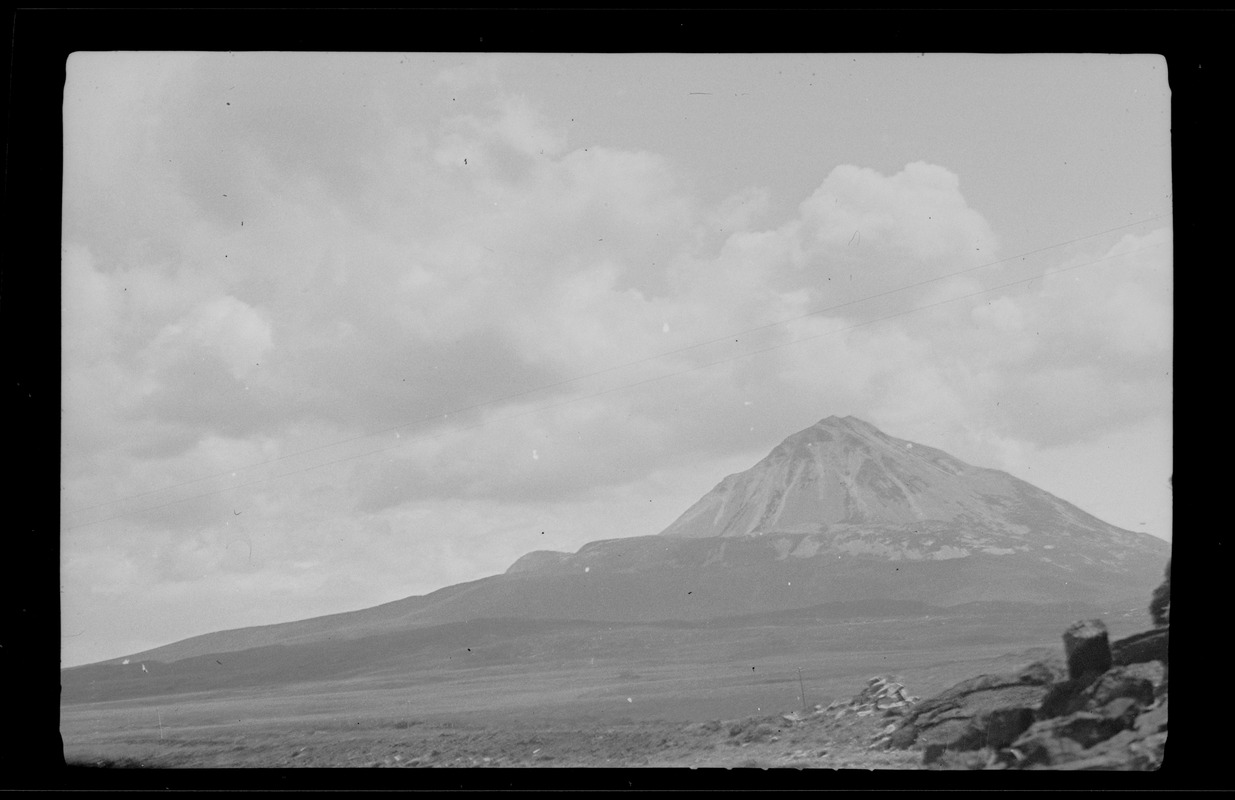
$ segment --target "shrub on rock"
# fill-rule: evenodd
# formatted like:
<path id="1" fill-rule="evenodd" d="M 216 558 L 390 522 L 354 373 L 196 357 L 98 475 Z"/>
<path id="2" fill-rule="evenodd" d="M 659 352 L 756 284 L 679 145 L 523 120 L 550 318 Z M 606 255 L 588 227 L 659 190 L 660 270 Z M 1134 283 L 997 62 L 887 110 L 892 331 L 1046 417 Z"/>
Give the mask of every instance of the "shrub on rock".
<path id="1" fill-rule="evenodd" d="M 1155 624 L 1160 626 L 1169 624 L 1170 600 L 1170 560 L 1168 559 L 1163 583 L 1154 590 L 1149 608 L 1149 612 Z"/>

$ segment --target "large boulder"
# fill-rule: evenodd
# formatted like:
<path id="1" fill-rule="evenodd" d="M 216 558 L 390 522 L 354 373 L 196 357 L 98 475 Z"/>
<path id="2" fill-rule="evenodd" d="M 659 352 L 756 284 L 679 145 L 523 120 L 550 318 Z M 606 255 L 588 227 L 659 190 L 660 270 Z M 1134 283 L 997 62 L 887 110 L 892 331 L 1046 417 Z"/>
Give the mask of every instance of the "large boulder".
<path id="1" fill-rule="evenodd" d="M 1085 704 L 1084 692 L 1096 677 L 1085 679 L 1070 679 L 1056 682 L 1049 687 L 1044 694 L 1036 710 L 1036 715 L 1039 720 L 1047 720 L 1073 713 L 1082 709 Z"/>
<path id="2" fill-rule="evenodd" d="M 1102 675 L 1084 691 L 1085 707 L 1091 709 L 1104 706 L 1116 699 L 1131 699 L 1146 707 L 1154 701 L 1155 689 L 1153 680 L 1142 673 L 1146 671 L 1130 667 L 1115 667 Z"/>
<path id="3" fill-rule="evenodd" d="M 1105 705 L 1116 698 L 1129 697 L 1144 705 L 1150 705 L 1157 694 L 1156 689 L 1160 682 L 1165 680 L 1165 670 L 1159 661 L 1149 663 L 1115 667 L 1100 675 L 1078 680 L 1069 679 L 1052 684 L 1045 693 L 1038 707 L 1036 716 L 1040 720 L 1053 719 L 1085 710 L 1092 711 Z"/>
<path id="4" fill-rule="evenodd" d="M 1032 708 L 1021 706 L 1011 706 L 992 710 L 987 716 L 985 728 L 985 746 L 994 749 L 998 749 L 1007 747 L 1027 730 L 1035 721 L 1035 716 Z"/>
<path id="5" fill-rule="evenodd" d="M 1014 757 L 997 759 L 1002 765 L 1013 768 L 1035 768 L 1085 770 L 1155 770 L 1162 762 L 1167 734 L 1167 701 L 1163 699 L 1147 709 L 1132 697 L 1119 697 L 1094 711 L 1084 711 L 1053 719 L 1038 722 L 1001 753 L 1010 753 Z"/>
<path id="6" fill-rule="evenodd" d="M 914 746 L 930 748 L 933 753 L 941 750 L 971 750 L 985 746 L 992 735 L 997 742 L 1020 733 L 1017 727 L 1032 721 L 1033 712 L 1055 674 L 1048 666 L 1035 664 L 1014 674 L 986 675 L 963 681 L 933 698 L 921 702 L 905 717 L 900 727 L 890 735 L 888 746 L 902 749 Z"/>

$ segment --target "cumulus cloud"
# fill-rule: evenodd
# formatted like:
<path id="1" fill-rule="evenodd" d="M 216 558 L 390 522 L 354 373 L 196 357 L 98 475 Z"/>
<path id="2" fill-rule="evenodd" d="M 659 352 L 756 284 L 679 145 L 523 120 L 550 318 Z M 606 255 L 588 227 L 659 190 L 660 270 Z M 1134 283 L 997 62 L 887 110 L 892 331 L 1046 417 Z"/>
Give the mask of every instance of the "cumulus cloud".
<path id="1" fill-rule="evenodd" d="M 185 357 L 186 350 L 201 349 L 219 358 L 235 379 L 242 379 L 260 365 L 260 360 L 272 345 L 272 332 L 270 324 L 258 311 L 234 297 L 224 296 L 206 301 L 198 305 L 184 318 L 161 329 L 149 347 L 150 359 L 159 363 L 173 362 Z"/>
<path id="2" fill-rule="evenodd" d="M 837 250 L 842 247 L 877 247 L 910 265 L 962 258 L 969 263 L 991 259 L 997 248 L 996 237 L 980 213 L 968 207 L 959 189 L 959 177 L 944 167 L 915 161 L 894 176 L 886 177 L 871 169 L 845 165 L 833 169 L 820 187 L 800 205 L 801 217 L 809 229 L 811 244 Z"/>

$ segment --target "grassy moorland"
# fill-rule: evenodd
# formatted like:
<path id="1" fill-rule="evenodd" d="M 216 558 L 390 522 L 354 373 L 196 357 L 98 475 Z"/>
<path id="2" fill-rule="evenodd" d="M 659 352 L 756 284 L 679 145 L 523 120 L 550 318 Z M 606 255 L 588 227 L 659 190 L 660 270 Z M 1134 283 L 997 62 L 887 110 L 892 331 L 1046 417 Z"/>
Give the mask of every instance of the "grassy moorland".
<path id="1" fill-rule="evenodd" d="M 230 677 L 193 683 L 189 670 L 165 690 L 135 691 L 129 677 L 109 685 L 103 673 L 67 670 L 60 723 L 67 762 L 78 765 L 168 767 L 448 766 L 453 767 L 595 766 L 759 766 L 917 768 L 919 754 L 868 749 L 868 741 L 890 722 L 873 717 L 789 725 L 781 714 L 856 694 L 872 674 L 894 675 L 912 693 L 925 698 L 977 673 L 1007 671 L 1058 651 L 1062 629 L 1077 617 L 1077 608 L 976 604 L 933 614 L 788 612 L 699 623 L 628 624 L 491 621 L 420 633 L 436 647 L 410 647 L 406 639 L 348 643 L 366 667 L 361 670 L 330 647 L 275 648 Z M 1103 617 L 1115 638 L 1148 627 L 1143 603 L 1131 603 L 1084 614 Z M 305 667 L 292 679 L 285 660 L 325 662 Z M 175 664 L 151 664 L 151 674 L 174 674 Z M 207 661 L 225 675 L 223 657 Z"/>

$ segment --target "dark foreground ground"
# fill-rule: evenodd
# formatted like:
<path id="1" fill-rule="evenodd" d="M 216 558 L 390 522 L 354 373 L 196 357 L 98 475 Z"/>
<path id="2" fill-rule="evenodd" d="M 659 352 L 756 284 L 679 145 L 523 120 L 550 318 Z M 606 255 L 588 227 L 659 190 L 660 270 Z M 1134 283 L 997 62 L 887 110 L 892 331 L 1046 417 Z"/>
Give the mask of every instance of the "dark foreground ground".
<path id="1" fill-rule="evenodd" d="M 872 675 L 892 675 L 911 694 L 926 698 L 978 673 L 1011 671 L 1060 649 L 1059 632 L 1073 619 L 1064 609 L 1027 619 L 1024 609 L 987 609 L 966 616 L 765 621 L 719 627 L 626 626 L 608 633 L 582 657 L 555 658 L 561 647 L 531 659 L 523 647 L 483 664 L 448 664 L 403 672 L 383 672 L 327 681 L 244 687 L 61 705 L 61 727 L 66 761 L 74 766 L 172 768 L 427 767 L 480 768 L 567 767 L 778 767 L 898 770 L 921 769 L 921 753 L 870 746 L 896 720 L 876 714 L 813 713 L 798 722 L 784 717 L 858 694 Z M 1101 613 L 1115 637 L 1145 628 L 1145 611 L 1133 605 Z"/>

